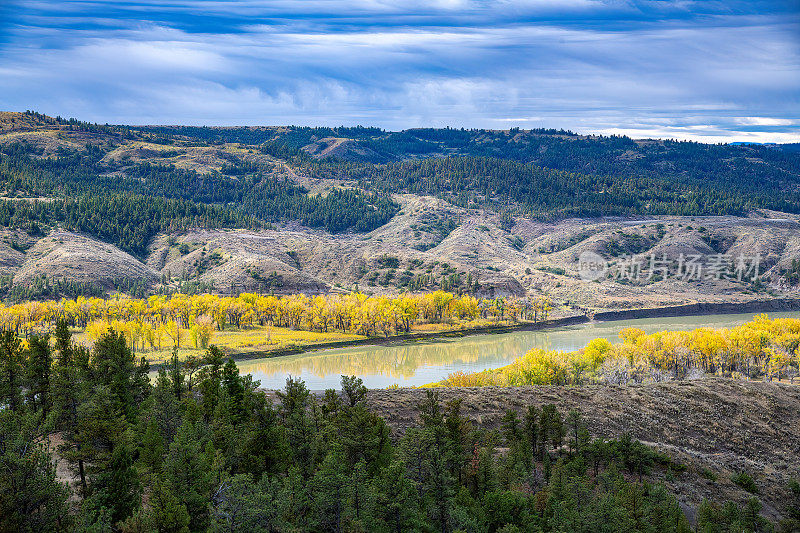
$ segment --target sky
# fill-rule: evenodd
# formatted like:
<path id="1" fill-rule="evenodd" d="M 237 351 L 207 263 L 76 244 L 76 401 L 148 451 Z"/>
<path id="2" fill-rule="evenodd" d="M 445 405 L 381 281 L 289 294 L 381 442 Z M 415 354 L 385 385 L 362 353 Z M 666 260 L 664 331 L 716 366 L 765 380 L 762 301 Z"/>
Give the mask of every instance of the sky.
<path id="1" fill-rule="evenodd" d="M 565 128 L 581 133 L 624 134 L 636 137 L 664 137 L 712 142 L 800 142 L 800 0 L 767 1 L 667 0 L 641 1 L 611 0 L 67 0 L 0 0 L 0 110 L 30 110 L 100 123 L 222 125 L 368 125 L 393 130 L 415 127 L 519 128 Z"/>

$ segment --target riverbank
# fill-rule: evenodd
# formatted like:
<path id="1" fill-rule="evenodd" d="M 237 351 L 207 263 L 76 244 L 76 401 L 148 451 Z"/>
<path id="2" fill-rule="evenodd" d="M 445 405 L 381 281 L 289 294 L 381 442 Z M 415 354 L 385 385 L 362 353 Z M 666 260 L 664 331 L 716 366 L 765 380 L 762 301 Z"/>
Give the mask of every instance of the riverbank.
<path id="1" fill-rule="evenodd" d="M 677 317 L 686 316 L 700 316 L 714 314 L 758 313 L 774 311 L 789 311 L 800 310 L 800 298 L 781 298 L 761 301 L 713 303 L 700 302 L 678 306 L 672 306 L 656 308 L 634 309 L 600 312 L 594 314 L 594 321 L 604 321 L 647 318 Z"/>
<path id="2" fill-rule="evenodd" d="M 573 315 L 536 322 L 526 322 L 428 332 L 421 332 L 397 335 L 322 342 L 288 346 L 272 350 L 232 351 L 228 355 L 237 361 L 287 356 L 332 349 L 373 345 L 382 346 L 461 337 L 510 333 L 516 331 L 536 331 L 595 322 L 599 323 L 626 320 L 653 318 L 703 316 L 707 315 L 774 312 L 780 312 L 800 310 L 800 299 L 775 299 L 763 301 L 754 301 L 743 303 L 696 303 L 677 306 L 596 312 L 592 320 L 584 315 Z M 150 368 L 159 369 L 164 363 L 152 363 Z"/>
<path id="3" fill-rule="evenodd" d="M 496 334 L 509 333 L 515 331 L 533 331 L 596 322 L 607 322 L 632 319 L 699 316 L 719 314 L 759 313 L 773 311 L 789 311 L 800 310 L 800 299 L 783 299 L 760 302 L 736 303 L 699 303 L 668 307 L 599 312 L 591 319 L 584 315 L 575 315 L 535 322 L 521 322 L 513 324 L 449 330 L 445 331 L 403 334 L 386 337 L 374 337 L 352 340 L 326 342 L 294 347 L 285 350 L 240 352 L 232 355 L 234 360 L 283 356 L 328 349 L 368 345 L 384 345 L 442 338 L 456 338 L 474 335 Z"/>

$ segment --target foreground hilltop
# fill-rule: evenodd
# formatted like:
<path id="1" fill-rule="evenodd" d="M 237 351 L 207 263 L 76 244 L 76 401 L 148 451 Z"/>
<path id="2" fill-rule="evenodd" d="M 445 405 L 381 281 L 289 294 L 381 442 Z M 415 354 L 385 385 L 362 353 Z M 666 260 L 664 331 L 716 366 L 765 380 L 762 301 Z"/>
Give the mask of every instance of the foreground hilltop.
<path id="1" fill-rule="evenodd" d="M 794 297 L 800 257 L 800 157 L 790 146 L 733 146 L 581 135 L 559 130 L 415 130 L 388 132 L 374 128 L 250 127 L 246 128 L 140 127 L 98 125 L 28 113 L 0 113 L 0 266 L 5 294 L 17 297 L 50 297 L 121 290 L 136 295 L 177 288 L 232 293 L 243 291 L 316 293 L 353 290 L 380 293 L 441 288 L 483 295 L 545 295 L 581 310 L 769 300 Z M 623 261 L 634 254 L 646 262 L 652 256 L 669 259 L 669 268 L 677 272 L 679 256 L 758 257 L 762 281 L 662 275 L 628 279 L 619 271 Z M 608 260 L 613 268 L 595 283 L 587 283 L 578 272 L 578 258 L 590 251 Z"/>
<path id="2" fill-rule="evenodd" d="M 785 498 L 787 481 L 800 476 L 800 436 L 796 430 L 800 425 L 800 389 L 795 385 L 713 378 L 699 380 L 619 386 L 560 387 L 556 386 L 436 389 L 443 402 L 456 398 L 463 398 L 462 413 L 484 427 L 501 429 L 503 416 L 509 409 L 518 411 L 522 415 L 529 405 L 553 404 L 564 413 L 575 408 L 580 411 L 593 437 L 617 438 L 626 433 L 669 454 L 672 458 L 687 465 L 687 470 L 671 479 L 661 479 L 678 497 L 684 511 L 691 519 L 704 498 L 744 502 L 753 495 L 730 480 L 733 475 L 744 472 L 753 477 L 758 495 L 764 505 L 764 514 L 773 519 L 783 516 L 787 502 Z M 399 435 L 417 423 L 417 405 L 425 399 L 425 389 L 389 389 L 369 391 L 368 403 Z"/>

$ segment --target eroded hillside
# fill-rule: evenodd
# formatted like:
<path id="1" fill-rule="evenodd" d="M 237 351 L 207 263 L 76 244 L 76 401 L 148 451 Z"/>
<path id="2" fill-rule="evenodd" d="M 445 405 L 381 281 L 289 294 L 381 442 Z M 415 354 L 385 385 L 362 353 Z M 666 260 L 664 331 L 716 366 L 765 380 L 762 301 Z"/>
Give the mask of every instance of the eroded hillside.
<path id="1" fill-rule="evenodd" d="M 684 216 L 664 215 L 563 218 L 529 210 L 538 205 L 550 207 L 548 196 L 562 194 L 551 187 L 575 181 L 599 189 L 563 205 L 554 203 L 555 212 L 593 211 L 604 197 L 618 210 L 647 198 L 614 196 L 634 179 L 570 174 L 579 163 L 593 172 L 641 173 L 655 185 L 658 208 L 695 211 L 737 210 L 762 200 L 771 205 L 779 200 L 770 185 L 776 179 L 793 195 L 796 165 L 795 156 L 759 148 L 686 147 L 679 143 L 586 137 L 555 131 L 510 132 L 426 130 L 392 133 L 370 128 L 218 128 L 101 126 L 25 113 L 1 113 L 0 142 L 5 189 L 0 217 L 6 226 L 0 244 L 0 268 L 6 287 L 26 288 L 45 278 L 96 285 L 98 291 L 124 290 L 133 283 L 140 290 L 174 289 L 180 285 L 226 293 L 245 291 L 316 293 L 357 289 L 375 294 L 441 288 L 483 295 L 548 295 L 565 313 L 711 302 L 748 302 L 795 296 L 800 282 L 800 229 L 799 216 L 755 207 L 742 216 Z M 738 159 L 760 162 L 751 178 L 768 184 L 749 198 L 719 196 L 724 188 L 683 197 L 688 154 L 696 163 L 727 155 L 711 183 L 726 179 L 734 192 L 746 178 Z M 608 270 L 594 282 L 581 276 L 579 259 L 591 252 L 608 261 Z M 686 275 L 685 260 L 726 261 L 725 275 Z M 758 257 L 759 281 L 736 275 L 737 259 Z M 660 157 L 672 161 L 658 177 L 642 160 Z M 525 191 L 500 185 L 506 171 Z M 645 275 L 629 276 L 625 269 L 638 262 Z M 526 166 L 528 161 L 565 169 L 556 171 Z M 651 261 L 659 261 L 660 273 L 646 272 Z M 587 164 L 600 152 L 611 159 Z M 565 159 L 557 166 L 553 153 Z M 632 207 L 647 212 L 647 204 Z M 533 182 L 546 189 L 530 189 Z"/>
<path id="2" fill-rule="evenodd" d="M 262 230 L 195 229 L 157 236 L 142 260 L 97 239 L 57 229 L 42 237 L 10 232 L 0 244 L 0 264 L 15 284 L 29 284 L 34 278 L 43 276 L 95 283 L 109 291 L 122 279 L 138 279 L 154 290 L 160 284 L 195 283 L 226 294 L 244 291 L 321 293 L 355 289 L 377 294 L 437 288 L 472 291 L 482 295 L 548 295 L 556 302 L 599 310 L 679 305 L 701 302 L 742 302 L 795 296 L 798 290 L 790 275 L 793 261 L 800 259 L 800 224 L 793 218 L 782 219 L 717 217 L 667 217 L 656 220 L 571 220 L 548 224 L 518 217 L 508 230 L 495 212 L 462 210 L 435 198 L 404 195 L 395 197 L 403 208 L 390 222 L 367 234 L 333 234 L 293 224 Z M 683 279 L 677 276 L 658 279 L 628 280 L 612 269 L 599 281 L 585 281 L 578 269 L 578 258 L 586 251 L 595 252 L 617 264 L 636 253 L 645 267 L 652 256 L 673 258 L 698 254 L 739 256 L 760 253 L 764 285 L 732 279 Z M 456 221 L 452 230 L 443 221 Z"/>

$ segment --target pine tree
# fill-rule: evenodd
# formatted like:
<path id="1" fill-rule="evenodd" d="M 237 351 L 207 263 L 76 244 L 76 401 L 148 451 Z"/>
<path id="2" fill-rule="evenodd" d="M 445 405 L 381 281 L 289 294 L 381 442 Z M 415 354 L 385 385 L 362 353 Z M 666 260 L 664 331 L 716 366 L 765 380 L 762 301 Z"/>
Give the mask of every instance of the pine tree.
<path id="1" fill-rule="evenodd" d="M 109 469 L 115 446 L 122 444 L 127 426 L 124 417 L 117 407 L 114 397 L 106 386 L 97 386 L 90 395 L 67 400 L 80 402 L 75 413 L 74 428 L 64 432 L 65 447 L 64 452 L 65 457 L 77 470 L 81 483 L 81 493 L 84 498 L 90 498 L 95 492 L 95 484 Z M 102 490 L 103 482 L 96 487 Z M 125 458 L 117 457 L 120 461 Z"/>
<path id="2" fill-rule="evenodd" d="M 527 410 L 524 417 L 525 434 L 527 442 L 530 447 L 531 457 L 536 459 L 537 445 L 540 440 L 539 434 L 541 430 L 539 425 L 541 414 L 540 410 L 536 406 L 530 405 Z"/>
<path id="3" fill-rule="evenodd" d="M 154 417 L 150 417 L 147 423 L 146 429 L 141 441 L 139 455 L 144 464 L 150 468 L 154 472 L 159 472 L 162 464 L 165 451 L 165 446 L 164 439 L 159 428 L 157 419 Z"/>
<path id="4" fill-rule="evenodd" d="M 452 510 L 455 493 L 455 483 L 448 466 L 451 450 L 447 445 L 444 418 L 439 401 L 439 393 L 427 389 L 425 400 L 420 404 L 419 409 L 423 425 L 418 432 L 406 434 L 406 455 L 420 454 L 420 488 L 424 497 L 429 518 L 435 525 L 436 529 L 444 533 L 452 528 Z"/>
<path id="5" fill-rule="evenodd" d="M 182 422 L 184 404 L 180 403 L 175 394 L 175 388 L 165 369 L 161 368 L 158 373 L 148 402 L 145 403 L 142 415 L 146 420 L 155 419 L 159 433 L 163 436 L 165 447 L 169 446 Z"/>
<path id="6" fill-rule="evenodd" d="M 207 365 L 198 372 L 198 377 L 199 387 L 202 397 L 202 404 L 203 410 L 206 420 L 210 420 L 215 410 L 220 397 L 220 387 L 222 380 L 222 369 L 224 358 L 220 349 L 213 345 L 208 348 L 205 358 L 205 364 Z"/>
<path id="7" fill-rule="evenodd" d="M 570 436 L 572 452 L 577 454 L 580 450 L 581 438 L 581 430 L 584 429 L 584 424 L 580 412 L 576 410 L 570 410 L 566 419 L 566 423 Z"/>
<path id="8" fill-rule="evenodd" d="M 193 531 L 204 530 L 209 524 L 209 504 L 211 496 L 212 476 L 212 464 L 202 446 L 199 433 L 192 422 L 185 421 L 179 429 L 174 440 L 171 444 L 163 465 L 164 481 L 177 498 L 180 504 L 184 505 L 190 517 L 189 529 Z"/>
<path id="9" fill-rule="evenodd" d="M 267 402 L 263 394 L 254 395 L 254 404 L 253 415 L 249 423 L 247 432 L 239 437 L 243 440 L 242 453 L 243 457 L 242 461 L 243 469 L 252 475 L 256 480 L 260 480 L 263 476 L 283 472 L 290 458 L 290 452 L 284 429 L 280 423 L 277 413 L 271 403 Z"/>
<path id="10" fill-rule="evenodd" d="M 0 404 L 13 411 L 22 407 L 23 402 L 21 390 L 24 375 L 23 362 L 24 357 L 21 342 L 12 331 L 2 331 L 0 336 Z"/>
<path id="11" fill-rule="evenodd" d="M 114 400 L 114 408 L 120 410 L 128 421 L 134 422 L 138 408 L 138 403 L 144 398 L 149 386 L 147 379 L 148 368 L 145 361 L 137 367 L 134 355 L 127 346 L 124 335 L 112 330 L 98 339 L 93 348 L 91 363 L 92 377 L 95 382 L 108 388 Z"/>
<path id="12" fill-rule="evenodd" d="M 367 391 L 366 387 L 363 385 L 363 381 L 355 376 L 342 376 L 341 377 L 341 384 L 344 397 L 351 408 L 352 407 L 365 399 Z"/>
<path id="13" fill-rule="evenodd" d="M 157 477 L 151 489 L 149 500 L 149 507 L 147 519 L 147 525 L 159 533 L 189 533 L 191 520 L 186 505 L 180 501 L 174 488 Z"/>
<path id="14" fill-rule="evenodd" d="M 265 478 L 257 484 L 250 475 L 240 474 L 226 479 L 215 489 L 213 497 L 212 520 L 212 531 L 244 532 L 254 531 L 263 532 L 283 531 L 288 529 L 288 525 L 281 519 L 281 511 L 285 503 L 279 500 L 279 484 Z"/>
<path id="15" fill-rule="evenodd" d="M 340 448 L 334 447 L 325 458 L 311 481 L 312 523 L 315 529 L 322 531 L 339 532 L 343 530 L 343 522 L 346 505 L 346 488 L 348 481 L 348 474 L 347 463 Z"/>
<path id="16" fill-rule="evenodd" d="M 226 395 L 226 399 L 229 403 L 228 408 L 234 424 L 241 422 L 245 416 L 245 394 L 246 390 L 238 371 L 236 364 L 233 359 L 229 358 L 222 370 L 222 382 Z"/>
<path id="17" fill-rule="evenodd" d="M 384 420 L 367 409 L 361 401 L 342 411 L 337 421 L 339 432 L 339 441 L 342 447 L 343 455 L 350 467 L 354 467 L 358 463 L 363 461 L 370 474 L 373 475 L 390 461 L 392 451 L 390 437 L 390 431 Z"/>
<path id="18" fill-rule="evenodd" d="M 111 519 L 114 524 L 127 519 L 136 509 L 140 503 L 140 491 L 138 475 L 133 463 L 133 458 L 128 444 L 122 440 L 115 444 L 110 457 L 104 465 L 93 464 L 93 469 L 96 473 L 91 487 L 92 493 L 86 504 L 97 509 L 109 509 L 111 513 Z"/>
<path id="19" fill-rule="evenodd" d="M 68 530 L 72 521 L 68 506 L 69 490 L 66 484 L 58 481 L 52 456 L 47 452 L 42 443 L 40 416 L 35 413 L 19 413 L 8 410 L 0 410 L 0 531 L 32 533 Z"/>
<path id="20" fill-rule="evenodd" d="M 179 361 L 177 348 L 173 349 L 171 358 L 169 362 L 169 377 L 172 387 L 172 391 L 176 399 L 180 401 L 183 395 L 185 387 L 185 380 L 183 374 L 183 368 Z"/>
<path id="21" fill-rule="evenodd" d="M 67 321 L 63 319 L 57 320 L 54 336 L 55 340 L 55 349 L 58 354 L 58 365 L 65 368 L 70 366 L 74 363 L 73 356 L 73 349 L 71 335 Z"/>
<path id="22" fill-rule="evenodd" d="M 51 409 L 52 400 L 50 394 L 53 359 L 49 341 L 49 335 L 41 336 L 33 335 L 29 340 L 29 347 L 27 360 L 25 366 L 29 400 L 34 410 L 39 409 L 43 411 L 44 416 L 48 415 Z"/>
<path id="23" fill-rule="evenodd" d="M 276 393 L 281 403 L 279 411 L 283 421 L 289 446 L 293 459 L 304 476 L 310 476 L 315 450 L 312 427 L 307 411 L 309 406 L 309 391 L 301 380 L 289 377 L 286 382 L 285 391 Z"/>

